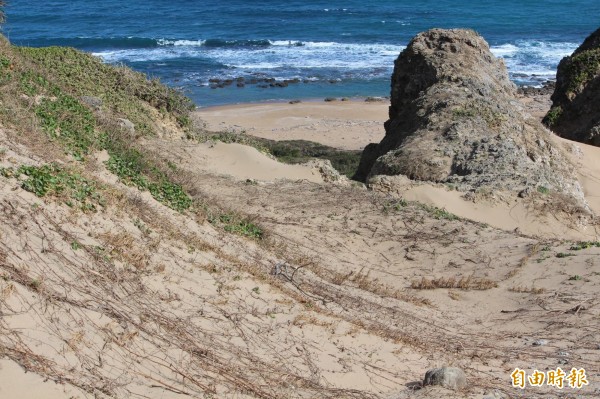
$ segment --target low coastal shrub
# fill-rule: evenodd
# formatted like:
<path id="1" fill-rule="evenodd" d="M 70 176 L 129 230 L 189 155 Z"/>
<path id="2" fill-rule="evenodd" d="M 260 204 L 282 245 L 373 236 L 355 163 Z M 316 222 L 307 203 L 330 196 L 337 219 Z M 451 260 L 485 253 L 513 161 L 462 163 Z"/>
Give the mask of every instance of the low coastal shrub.
<path id="1" fill-rule="evenodd" d="M 545 195 L 550 193 L 550 189 L 544 186 L 539 186 L 538 185 L 537 190 L 540 194 L 544 194 Z"/>
<path id="2" fill-rule="evenodd" d="M 452 214 L 445 209 L 420 203 L 417 203 L 419 207 L 427 212 L 434 218 L 440 220 L 445 220 L 452 221 L 461 219 L 456 215 Z"/>
<path id="3" fill-rule="evenodd" d="M 131 148 L 122 143 L 116 142 L 112 142 L 108 147 L 110 158 L 106 163 L 107 169 L 119 177 L 123 183 L 133 186 L 143 191 L 149 191 L 156 200 L 177 211 L 182 212 L 190 208 L 192 204 L 192 200 L 185 191 L 181 185 L 171 181 L 165 172 L 159 167 L 143 153 L 135 148 Z"/>
<path id="4" fill-rule="evenodd" d="M 51 138 L 59 140 L 75 158 L 80 160 L 89 153 L 98 138 L 96 135 L 96 121 L 91 111 L 74 98 L 64 93 L 59 88 L 53 88 L 51 97 L 44 97 L 35 108 L 34 111 L 40 122 L 41 127 Z"/>
<path id="5" fill-rule="evenodd" d="M 207 219 L 212 225 L 219 227 L 228 232 L 255 239 L 260 240 L 264 238 L 265 234 L 264 230 L 258 225 L 244 216 L 234 212 L 229 212 L 218 209 L 210 208 L 206 207 L 205 212 L 206 210 Z"/>
<path id="6" fill-rule="evenodd" d="M 150 135 L 155 135 L 154 121 L 149 112 L 149 106 L 155 108 L 165 116 L 171 116 L 181 128 L 189 128 L 191 124 L 190 113 L 195 107 L 191 100 L 178 91 L 162 84 L 156 79 L 149 80 L 144 74 L 136 72 L 126 67 L 118 67 L 104 64 L 99 58 L 72 48 L 62 47 L 47 47 L 43 48 L 15 47 L 16 51 L 20 54 L 33 71 L 49 72 L 46 77 L 74 97 L 91 96 L 101 99 L 103 108 L 108 110 L 118 116 L 125 117 L 133 122 L 140 133 Z"/>
<path id="7" fill-rule="evenodd" d="M 185 192 L 182 186 L 171 179 L 174 173 L 167 165 L 136 150 L 131 141 L 114 121 L 124 117 L 133 122 L 138 133 L 152 135 L 158 134 L 154 130 L 160 115 L 178 123 L 184 129 L 191 124 L 189 114 L 194 107 L 191 101 L 176 90 L 164 86 L 157 80 L 148 80 L 146 76 L 124 67 L 116 67 L 104 64 L 96 57 L 71 48 L 56 47 L 38 48 L 16 47 L 0 36 L 0 84 L 4 87 L 0 94 L 0 112 L 19 130 L 43 132 L 76 159 L 82 161 L 93 151 L 106 149 L 109 154 L 108 169 L 119 176 L 124 182 L 150 192 L 155 199 L 177 211 L 183 211 L 191 206 L 192 200 Z M 25 186 L 41 194 L 47 182 L 69 183 L 56 169 L 36 171 L 30 170 L 34 178 Z M 62 183 L 53 190 L 49 189 L 52 193 L 64 187 Z M 37 116 L 32 121 L 31 111 Z M 94 99 L 91 103 L 83 99 Z M 25 169 L 18 173 L 25 174 Z"/>
<path id="8" fill-rule="evenodd" d="M 16 178 L 22 180 L 21 187 L 25 190 L 31 192 L 39 197 L 52 196 L 63 200 L 65 204 L 71 207 L 76 207 L 84 211 L 95 211 L 97 205 L 102 205 L 104 201 L 98 190 L 99 186 L 94 182 L 81 176 L 79 173 L 67 170 L 55 164 L 48 164 L 40 166 L 33 166 L 23 165 L 17 168 L 1 168 L 0 175 L 5 177 Z"/>
<path id="9" fill-rule="evenodd" d="M 284 141 L 267 141 L 266 146 L 275 157 L 282 162 L 294 164 L 306 162 L 313 158 L 329 160 L 334 168 L 341 174 L 348 176 L 350 178 L 354 175 L 358 167 L 360 161 L 361 151 L 355 151 L 341 150 L 314 142 L 303 140 L 286 140 Z"/>
<path id="10" fill-rule="evenodd" d="M 563 111 L 561 106 L 555 106 L 557 107 L 552 107 L 548 113 L 546 115 L 543 120 L 543 123 L 549 127 L 552 127 L 556 125 Z"/>
<path id="11" fill-rule="evenodd" d="M 571 246 L 569 249 L 574 251 L 579 250 L 587 249 L 597 247 L 595 248 L 600 248 L 600 241 L 581 241 Z"/>
<path id="12" fill-rule="evenodd" d="M 565 76 L 569 76 L 569 80 L 567 83 L 567 93 L 572 92 L 578 92 L 588 81 L 596 76 L 600 73 L 600 49 L 595 49 L 581 52 L 570 58 L 567 65 L 567 70 Z"/>

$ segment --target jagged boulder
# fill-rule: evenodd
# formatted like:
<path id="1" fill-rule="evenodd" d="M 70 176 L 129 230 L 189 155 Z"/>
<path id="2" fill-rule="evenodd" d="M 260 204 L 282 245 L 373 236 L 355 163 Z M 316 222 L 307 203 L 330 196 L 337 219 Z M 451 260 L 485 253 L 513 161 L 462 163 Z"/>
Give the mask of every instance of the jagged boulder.
<path id="1" fill-rule="evenodd" d="M 562 59 L 558 66 L 555 90 L 551 98 L 553 102 L 552 107 L 544 119 L 544 123 L 560 136 L 583 143 L 600 146 L 600 28 L 587 38 L 581 46 L 577 48 L 573 54 Z"/>
<path id="2" fill-rule="evenodd" d="M 467 191 L 489 190 L 522 193 L 540 190 L 564 193 L 583 203 L 583 192 L 573 173 L 573 167 L 559 148 L 552 144 L 550 132 L 523 112 L 522 107 L 515 97 L 516 88 L 509 78 L 503 61 L 493 56 L 483 38 L 473 31 L 456 29 L 451 30 L 433 29 L 417 35 L 396 60 L 392 80 L 389 120 L 385 123 L 386 135 L 380 143 L 366 146 L 355 178 L 368 181 L 378 175 L 404 175 L 414 180 L 453 184 L 458 190 Z"/>

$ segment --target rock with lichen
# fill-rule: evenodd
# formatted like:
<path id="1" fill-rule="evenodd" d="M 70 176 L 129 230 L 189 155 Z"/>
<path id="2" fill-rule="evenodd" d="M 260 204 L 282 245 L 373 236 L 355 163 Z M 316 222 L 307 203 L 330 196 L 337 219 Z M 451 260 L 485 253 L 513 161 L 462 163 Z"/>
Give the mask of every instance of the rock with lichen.
<path id="1" fill-rule="evenodd" d="M 539 188 L 563 195 L 580 204 L 584 203 L 582 190 L 574 174 L 574 169 L 561 149 L 553 144 L 550 132 L 524 112 L 516 97 L 516 88 L 510 80 L 503 61 L 493 56 L 486 41 L 474 31 L 457 29 L 448 30 L 434 29 L 417 35 L 396 60 L 392 80 L 389 119 L 385 124 L 386 135 L 380 143 L 367 146 L 364 150 L 356 177 L 368 182 L 378 175 L 404 175 L 413 180 L 450 184 L 463 192 L 496 191 L 509 192 L 515 195 L 528 191 L 536 192 Z"/>
<path id="2" fill-rule="evenodd" d="M 555 91 L 551 97 L 553 102 L 552 107 L 544 119 L 544 123 L 560 136 L 583 143 L 600 146 L 600 28 L 587 38 L 581 46 L 576 49 L 572 55 L 562 59 L 558 67 Z"/>

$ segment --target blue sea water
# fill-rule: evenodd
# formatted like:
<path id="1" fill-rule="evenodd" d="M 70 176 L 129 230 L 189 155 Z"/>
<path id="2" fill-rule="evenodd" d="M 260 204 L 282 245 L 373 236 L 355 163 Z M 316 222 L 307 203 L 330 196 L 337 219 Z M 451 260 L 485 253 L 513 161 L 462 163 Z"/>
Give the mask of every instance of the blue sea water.
<path id="1" fill-rule="evenodd" d="M 434 27 L 449 28 L 458 27 L 475 29 L 488 41 L 494 54 L 505 59 L 511 77 L 517 84 L 536 85 L 555 77 L 555 69 L 561 58 L 569 54 L 592 32 L 600 26 L 600 0 L 545 0 L 463 1 L 431 0 L 412 1 L 388 0 L 313 1 L 169 0 L 94 1 L 90 0 L 10 0 L 6 6 L 7 22 L 2 30 L 14 44 L 32 46 L 67 45 L 93 53 L 109 63 L 124 63 L 172 86 L 181 88 L 200 106 L 259 101 L 311 98 L 389 95 L 390 78 L 394 60 L 415 34 Z M 218 89 L 218 80 L 229 79 L 232 83 Z M 287 87 L 276 86 L 287 80 Z"/>

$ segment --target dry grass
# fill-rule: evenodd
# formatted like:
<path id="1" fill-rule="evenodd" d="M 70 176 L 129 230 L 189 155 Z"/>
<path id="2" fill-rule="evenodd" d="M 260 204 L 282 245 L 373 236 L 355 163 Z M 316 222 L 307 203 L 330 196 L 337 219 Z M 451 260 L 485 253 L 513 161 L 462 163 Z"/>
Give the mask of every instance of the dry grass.
<path id="1" fill-rule="evenodd" d="M 435 279 L 429 279 L 424 277 L 419 281 L 414 281 L 410 284 L 412 289 L 425 290 L 430 289 L 445 288 L 467 290 L 487 290 L 498 286 L 497 282 L 484 278 L 476 278 L 471 275 L 470 276 L 458 278 L 454 277 L 450 277 L 448 278 L 442 277 Z"/>
<path id="2" fill-rule="evenodd" d="M 311 325 L 323 327 L 328 329 L 333 327 L 334 329 L 337 324 L 334 320 L 326 321 L 312 314 L 303 313 L 295 317 L 291 324 L 302 328 L 302 327 L 306 325 Z"/>
<path id="3" fill-rule="evenodd" d="M 106 233 L 99 236 L 107 251 L 111 256 L 122 262 L 135 268 L 136 270 L 141 271 L 145 270 L 149 264 L 151 248 L 147 248 L 147 246 L 137 241 L 130 233 L 124 231 L 116 234 L 110 233 Z"/>
<path id="4" fill-rule="evenodd" d="M 527 253 L 519 262 L 516 267 L 507 274 L 506 278 L 511 278 L 517 275 L 530 260 L 534 256 L 539 253 L 541 249 L 541 243 L 537 243 L 530 246 Z"/>
<path id="5" fill-rule="evenodd" d="M 518 285 L 520 286 L 514 286 L 508 289 L 510 292 L 521 293 L 542 294 L 546 292 L 546 288 L 527 287 L 523 286 Z"/>
<path id="6" fill-rule="evenodd" d="M 457 301 L 461 299 L 461 296 L 459 292 L 453 290 L 449 290 L 448 292 L 448 296 L 453 300 L 455 300 Z"/>

